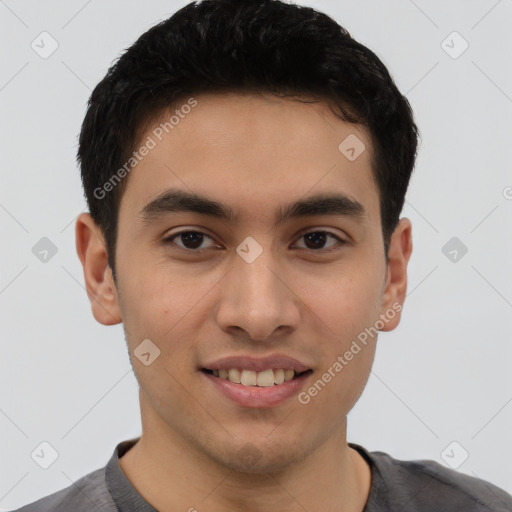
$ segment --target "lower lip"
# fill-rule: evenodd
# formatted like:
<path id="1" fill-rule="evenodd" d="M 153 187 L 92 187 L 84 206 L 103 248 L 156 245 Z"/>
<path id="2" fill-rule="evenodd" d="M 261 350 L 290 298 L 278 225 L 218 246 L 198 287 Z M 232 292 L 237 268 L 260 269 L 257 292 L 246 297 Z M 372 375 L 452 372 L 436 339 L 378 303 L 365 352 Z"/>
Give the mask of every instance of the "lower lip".
<path id="1" fill-rule="evenodd" d="M 220 378 L 208 373 L 201 371 L 202 375 L 225 396 L 239 405 L 244 407 L 255 408 L 272 407 L 280 404 L 289 398 L 299 393 L 305 382 L 310 376 L 312 372 L 309 371 L 289 381 L 270 387 L 245 386 L 241 384 L 234 383 L 228 380 Z"/>

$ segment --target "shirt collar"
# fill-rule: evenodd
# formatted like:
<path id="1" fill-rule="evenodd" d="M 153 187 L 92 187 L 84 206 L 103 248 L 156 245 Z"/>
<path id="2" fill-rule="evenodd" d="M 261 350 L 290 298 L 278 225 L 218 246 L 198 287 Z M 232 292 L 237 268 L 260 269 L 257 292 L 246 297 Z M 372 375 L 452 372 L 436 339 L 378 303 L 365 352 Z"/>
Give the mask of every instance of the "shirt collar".
<path id="1" fill-rule="evenodd" d="M 107 487 L 119 511 L 120 512 L 158 512 L 155 508 L 150 505 L 136 490 L 123 472 L 118 459 L 123 456 L 129 449 L 133 447 L 141 437 L 137 437 L 122 442 L 117 445 L 112 456 L 106 466 L 105 476 Z"/>

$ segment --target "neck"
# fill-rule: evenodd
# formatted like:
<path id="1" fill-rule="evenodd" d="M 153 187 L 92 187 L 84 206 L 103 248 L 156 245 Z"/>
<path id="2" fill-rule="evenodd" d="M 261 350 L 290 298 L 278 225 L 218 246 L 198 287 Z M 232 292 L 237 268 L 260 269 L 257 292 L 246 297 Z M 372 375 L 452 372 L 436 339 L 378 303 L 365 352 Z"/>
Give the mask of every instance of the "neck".
<path id="1" fill-rule="evenodd" d="M 270 508 L 286 512 L 312 510 L 347 512 L 362 512 L 370 490 L 371 474 L 369 466 L 359 453 L 346 444 L 346 418 L 342 423 L 330 437 L 313 452 L 298 463 L 291 464 L 278 472 L 257 474 L 236 472 L 214 460 L 195 448 L 192 443 L 173 432 L 162 422 L 143 423 L 143 432 L 141 438 L 120 460 L 122 470 L 143 498 L 161 512 L 176 510 L 220 512 L 227 512 L 243 510 L 249 512 L 267 512 Z"/>

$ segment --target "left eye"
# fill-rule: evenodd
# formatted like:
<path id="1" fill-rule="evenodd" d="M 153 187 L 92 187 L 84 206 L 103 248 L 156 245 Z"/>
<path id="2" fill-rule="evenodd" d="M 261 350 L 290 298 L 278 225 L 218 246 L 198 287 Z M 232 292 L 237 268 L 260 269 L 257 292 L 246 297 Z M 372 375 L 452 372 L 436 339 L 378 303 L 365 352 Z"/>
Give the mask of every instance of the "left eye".
<path id="1" fill-rule="evenodd" d="M 175 243 L 181 248 L 193 252 L 198 252 L 204 249 L 216 246 L 213 238 L 199 231 L 182 231 L 171 236 L 164 240 L 164 242 Z M 312 231 L 299 236 L 299 240 L 304 240 L 306 246 L 298 248 L 305 249 L 309 249 L 315 251 L 323 250 L 337 244 L 343 244 L 346 242 L 332 233 L 325 231 Z M 211 242 L 209 246 L 202 246 L 203 242 L 208 240 Z M 333 241 L 330 245 L 325 246 L 329 238 Z M 174 241 L 177 238 L 181 244 Z"/>
<path id="2" fill-rule="evenodd" d="M 314 231 L 303 234 L 299 239 L 304 239 L 306 247 L 299 247 L 302 248 L 316 250 L 326 249 L 325 244 L 329 237 L 334 240 L 334 243 L 326 247 L 330 247 L 334 244 L 339 243 L 343 244 L 345 242 L 342 239 L 332 233 L 325 231 Z"/>

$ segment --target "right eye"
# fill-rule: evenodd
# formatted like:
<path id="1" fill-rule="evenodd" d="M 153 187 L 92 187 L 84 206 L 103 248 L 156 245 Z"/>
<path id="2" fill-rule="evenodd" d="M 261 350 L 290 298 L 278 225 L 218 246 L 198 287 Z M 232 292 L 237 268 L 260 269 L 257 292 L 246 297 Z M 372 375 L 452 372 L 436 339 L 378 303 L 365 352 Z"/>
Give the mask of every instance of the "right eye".
<path id="1" fill-rule="evenodd" d="M 174 233 L 174 234 L 164 239 L 164 244 L 175 244 L 181 249 L 185 251 L 192 252 L 201 252 L 210 247 L 200 247 L 207 238 L 213 242 L 213 240 L 211 237 L 199 231 L 189 230 Z M 175 242 L 174 239 L 178 239 L 179 243 Z"/>

